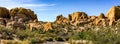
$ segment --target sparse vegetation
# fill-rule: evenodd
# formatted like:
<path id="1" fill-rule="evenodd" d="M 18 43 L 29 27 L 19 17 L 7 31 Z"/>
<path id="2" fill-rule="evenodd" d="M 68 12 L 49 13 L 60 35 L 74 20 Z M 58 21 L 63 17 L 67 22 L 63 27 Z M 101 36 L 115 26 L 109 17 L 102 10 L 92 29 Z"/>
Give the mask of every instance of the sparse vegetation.
<path id="1" fill-rule="evenodd" d="M 1 28 L 0 31 L 0 35 L 1 33 L 0 39 L 7 40 L 13 40 L 13 42 L 16 38 L 17 41 L 23 41 L 21 42 L 26 41 L 27 41 L 28 44 L 35 44 L 36 42 L 36 44 L 40 43 L 44 43 L 48 41 L 61 41 L 68 42 L 72 44 L 71 41 L 74 40 L 87 40 L 92 41 L 93 44 L 120 44 L 120 33 L 119 35 L 120 31 L 120 29 L 119 31 L 120 27 L 118 26 L 109 26 L 107 27 L 91 27 L 89 30 L 85 29 L 87 31 L 76 32 L 76 31 L 72 29 L 68 29 L 67 33 L 62 29 L 58 28 L 53 30 L 50 30 L 45 32 L 41 30 L 35 30 L 31 32 L 29 29 L 22 30 L 18 29 L 9 29 L 4 27 L 0 27 Z M 15 44 L 17 44 L 16 42 Z M 19 42 L 18 44 L 20 44 Z"/>

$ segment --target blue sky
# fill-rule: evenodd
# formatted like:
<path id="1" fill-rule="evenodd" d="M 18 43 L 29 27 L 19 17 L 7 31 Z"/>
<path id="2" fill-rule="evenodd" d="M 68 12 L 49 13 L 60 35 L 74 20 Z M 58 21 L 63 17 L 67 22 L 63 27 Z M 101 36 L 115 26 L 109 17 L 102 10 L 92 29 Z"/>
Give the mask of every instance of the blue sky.
<path id="1" fill-rule="evenodd" d="M 83 11 L 81 12 L 86 12 L 89 16 L 93 15 L 97 16 L 98 15 L 102 12 L 102 13 L 106 14 L 109 9 L 113 6 L 115 6 L 120 5 L 120 0 L 0 0 L 0 6 L 5 7 L 9 9 L 17 7 L 22 7 L 32 9 L 37 15 L 39 20 L 42 21 L 54 21 L 56 17 L 57 16 L 61 14 L 66 17 L 67 17 L 68 14 L 72 14 L 70 13 L 81 11 L 79 12 Z"/>

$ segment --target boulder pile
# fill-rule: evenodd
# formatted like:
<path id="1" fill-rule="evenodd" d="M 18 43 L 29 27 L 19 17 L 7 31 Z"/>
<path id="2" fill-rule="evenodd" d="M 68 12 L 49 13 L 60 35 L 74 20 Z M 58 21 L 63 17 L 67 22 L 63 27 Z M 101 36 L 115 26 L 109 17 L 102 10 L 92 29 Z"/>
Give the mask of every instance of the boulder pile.
<path id="1" fill-rule="evenodd" d="M 64 17 L 63 15 L 58 15 L 56 18 L 55 22 L 46 22 L 38 21 L 37 16 L 34 12 L 35 11 L 29 10 L 31 9 L 26 9 L 21 7 L 19 8 L 15 8 L 8 10 L 7 8 L 1 7 L 0 8 L 0 26 L 3 26 L 11 28 L 16 28 L 14 29 L 18 28 L 22 29 L 26 29 L 26 26 L 30 28 L 31 32 L 33 29 L 42 29 L 46 31 L 50 29 L 54 29 L 58 27 L 60 27 L 64 29 L 64 28 L 69 29 L 68 27 L 72 28 L 73 27 L 74 29 L 75 27 L 78 28 L 82 26 L 83 27 L 99 26 L 112 26 L 118 24 L 119 21 L 120 23 L 120 6 L 113 6 L 108 12 L 106 16 L 105 15 L 104 13 L 100 13 L 100 15 L 98 16 L 89 16 L 84 12 L 73 12 L 73 13 L 68 15 L 68 17 Z M 71 27 L 69 26 L 73 26 Z"/>

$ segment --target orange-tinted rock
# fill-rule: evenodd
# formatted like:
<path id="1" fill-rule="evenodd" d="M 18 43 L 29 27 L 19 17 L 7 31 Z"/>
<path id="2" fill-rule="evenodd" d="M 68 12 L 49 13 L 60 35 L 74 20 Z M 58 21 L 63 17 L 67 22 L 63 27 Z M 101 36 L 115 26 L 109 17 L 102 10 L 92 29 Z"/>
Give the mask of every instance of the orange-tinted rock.
<path id="1" fill-rule="evenodd" d="M 50 30 L 54 29 L 52 27 L 52 23 L 48 22 L 49 23 L 44 24 L 44 31 L 46 31 L 50 29 Z"/>
<path id="2" fill-rule="evenodd" d="M 112 20 L 115 21 L 113 20 L 118 20 L 120 17 L 120 6 L 115 6 L 111 8 L 110 9 L 107 14 L 108 19 Z"/>
<path id="3" fill-rule="evenodd" d="M 72 21 L 79 21 L 80 19 L 84 19 L 88 17 L 86 13 L 82 12 L 75 12 L 71 15 L 72 17 Z"/>
<path id="4" fill-rule="evenodd" d="M 100 18 L 105 18 L 105 15 L 103 13 L 99 13 L 101 14 L 97 17 Z"/>
<path id="5" fill-rule="evenodd" d="M 118 20 L 119 18 L 120 20 L 120 6 L 114 6 L 108 11 L 107 16 L 107 18 L 110 20 L 109 25 L 114 25 L 114 22 Z"/>
<path id="6" fill-rule="evenodd" d="M 69 20 L 61 15 L 59 15 L 56 17 L 56 21 L 55 22 L 59 24 L 60 23 L 62 23 L 69 24 Z"/>
<path id="7" fill-rule="evenodd" d="M 43 23 L 41 24 L 42 23 L 32 22 L 28 24 L 28 26 L 30 29 L 30 31 L 34 31 L 32 30 L 34 29 L 38 30 L 43 29 Z"/>

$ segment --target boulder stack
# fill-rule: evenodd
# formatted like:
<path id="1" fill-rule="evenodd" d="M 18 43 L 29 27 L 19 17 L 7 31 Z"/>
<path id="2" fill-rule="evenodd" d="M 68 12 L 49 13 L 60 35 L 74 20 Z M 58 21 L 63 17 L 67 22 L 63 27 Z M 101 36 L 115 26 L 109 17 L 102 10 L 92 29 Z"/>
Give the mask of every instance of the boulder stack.
<path id="1" fill-rule="evenodd" d="M 71 15 L 72 17 L 72 21 L 79 21 L 80 19 L 84 19 L 88 17 L 86 13 L 82 12 L 75 12 Z"/>
<path id="2" fill-rule="evenodd" d="M 63 23 L 68 24 L 69 22 L 69 20 L 61 15 L 59 15 L 56 17 L 56 21 L 54 21 L 58 24 Z"/>
<path id="3" fill-rule="evenodd" d="M 26 9 L 21 7 L 19 8 L 14 8 L 10 10 L 10 13 L 11 19 L 15 20 L 22 19 L 24 21 L 34 20 L 37 19 L 36 13 L 35 15 L 34 12 L 32 10 L 28 9 Z"/>

